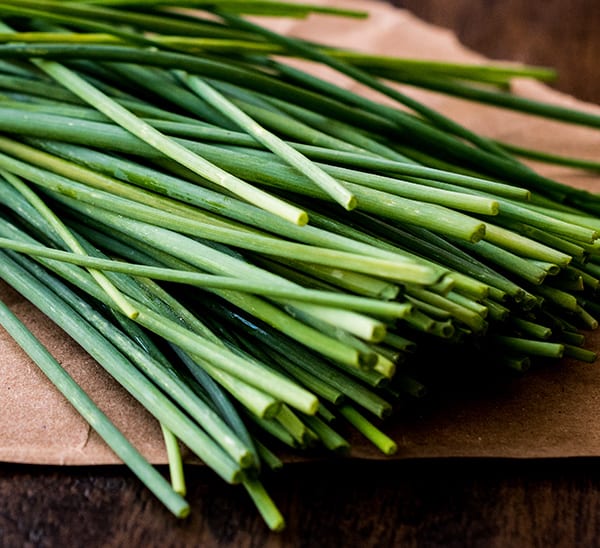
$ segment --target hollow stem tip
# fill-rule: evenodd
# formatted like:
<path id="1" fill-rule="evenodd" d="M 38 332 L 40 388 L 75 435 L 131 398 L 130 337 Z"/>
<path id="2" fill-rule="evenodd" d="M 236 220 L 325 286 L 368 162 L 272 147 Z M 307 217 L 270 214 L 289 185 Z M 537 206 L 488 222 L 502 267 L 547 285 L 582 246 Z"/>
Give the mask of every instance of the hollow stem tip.
<path id="1" fill-rule="evenodd" d="M 273 531 L 279 532 L 285 528 L 285 521 L 282 515 L 260 481 L 250 478 L 245 478 L 243 484 L 253 501 L 268 527 Z"/>
<path id="2" fill-rule="evenodd" d="M 390 438 L 369 421 L 354 408 L 348 405 L 343 405 L 338 408 L 341 414 L 385 455 L 394 455 L 397 451 L 397 445 L 395 441 Z"/>

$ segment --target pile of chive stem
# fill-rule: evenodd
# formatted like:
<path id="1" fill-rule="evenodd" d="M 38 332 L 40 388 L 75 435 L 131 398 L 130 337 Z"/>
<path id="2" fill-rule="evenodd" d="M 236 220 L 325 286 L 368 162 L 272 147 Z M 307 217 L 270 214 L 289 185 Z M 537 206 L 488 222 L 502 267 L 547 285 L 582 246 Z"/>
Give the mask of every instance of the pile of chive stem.
<path id="1" fill-rule="evenodd" d="M 600 169 L 596 162 L 520 148 L 478 135 L 401 92 L 394 81 L 575 124 L 599 127 L 600 116 L 512 96 L 506 89 L 515 75 L 549 81 L 555 75 L 550 69 L 504 65 L 466 65 L 371 55 L 283 36 L 247 19 L 247 15 L 302 17 L 312 13 L 361 18 L 368 14 L 347 9 L 275 1 L 117 0 L 21 0 L 0 2 L 0 278 L 60 326 L 160 422 L 168 457 L 170 481 L 149 464 L 0 299 L 0 323 L 129 468 L 178 518 L 188 515 L 181 449 L 182 445 L 228 482 L 243 484 L 270 529 L 282 530 L 285 520 L 260 481 L 265 469 L 280 468 L 279 449 L 348 453 L 353 428 L 385 454 L 394 454 L 398 445 L 384 433 L 384 420 L 400 405 L 423 396 L 421 348 L 436 347 L 458 358 L 469 349 L 494 361 L 494 368 L 525 372 L 531 365 L 565 357 L 593 363 L 596 354 L 585 347 L 585 331 L 597 328 L 600 275 L 600 197 L 543 177 L 519 159 L 528 158 L 590 170 Z M 287 58 L 301 58 L 323 64 L 395 101 L 397 106 L 368 99 L 292 66 Z"/>

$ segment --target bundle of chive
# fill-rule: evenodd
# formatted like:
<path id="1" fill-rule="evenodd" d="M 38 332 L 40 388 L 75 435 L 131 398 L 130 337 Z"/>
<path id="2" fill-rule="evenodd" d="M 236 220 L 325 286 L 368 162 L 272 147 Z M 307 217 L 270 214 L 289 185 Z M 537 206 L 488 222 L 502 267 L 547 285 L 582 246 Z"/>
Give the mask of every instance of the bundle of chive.
<path id="1" fill-rule="evenodd" d="M 282 529 L 284 520 L 261 484 L 261 469 L 281 466 L 276 448 L 348 450 L 344 434 L 351 425 L 387 455 L 397 447 L 378 427 L 399 401 L 421 396 L 425 389 L 410 355 L 425 347 L 492 357 L 498 366 L 524 371 L 532 362 L 565 356 L 592 362 L 596 354 L 585 348 L 582 330 L 597 328 L 595 295 L 600 282 L 600 198 L 541 176 L 518 160 L 515 154 L 587 168 L 598 168 L 592 163 L 519 149 L 477 135 L 390 86 L 392 80 L 588 126 L 599 126 L 600 117 L 513 97 L 501 89 L 514 75 L 545 79 L 551 72 L 534 68 L 462 66 L 372 56 L 282 36 L 246 20 L 243 15 L 303 16 L 313 12 L 351 17 L 365 14 L 313 5 L 272 1 L 126 0 L 20 0 L 0 2 L 0 277 L 59 325 L 161 423 L 169 458 L 171 485 L 142 457 L 0 299 L 0 323 L 118 455 L 177 517 L 188 515 L 179 442 L 228 482 L 243 484 L 271 529 Z M 398 108 L 372 101 L 286 64 L 286 55 L 324 64 L 398 102 Z"/>

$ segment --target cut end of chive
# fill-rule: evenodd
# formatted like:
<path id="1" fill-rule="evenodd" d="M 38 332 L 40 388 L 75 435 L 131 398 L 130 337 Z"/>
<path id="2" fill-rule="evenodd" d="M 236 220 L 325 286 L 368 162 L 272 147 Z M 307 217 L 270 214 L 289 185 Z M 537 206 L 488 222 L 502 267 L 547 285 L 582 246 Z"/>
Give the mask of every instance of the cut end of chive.
<path id="1" fill-rule="evenodd" d="M 246 489 L 264 520 L 270 530 L 277 532 L 282 531 L 285 527 L 285 521 L 283 517 L 262 484 L 258 480 L 246 478 L 243 483 Z"/>
<path id="2" fill-rule="evenodd" d="M 181 506 L 181 507 L 175 514 L 175 516 L 179 519 L 184 519 L 188 517 L 190 513 L 191 510 L 189 504 L 185 503 L 187 504 Z"/>
<path id="3" fill-rule="evenodd" d="M 264 419 L 272 419 L 278 414 L 281 407 L 281 401 L 276 401 L 264 407 L 262 414 L 259 416 Z"/>
<path id="4" fill-rule="evenodd" d="M 238 468 L 231 475 L 228 479 L 229 479 L 229 483 L 233 485 L 237 485 L 243 482 L 244 480 L 244 474 L 242 470 Z"/>
<path id="5" fill-rule="evenodd" d="M 320 403 L 319 401 L 315 396 L 306 406 L 304 410 L 305 413 L 312 416 L 312 415 L 316 415 L 319 409 Z"/>
<path id="6" fill-rule="evenodd" d="M 398 286 L 389 284 L 385 286 L 376 296 L 378 298 L 382 300 L 389 301 L 394 300 L 398 296 L 400 291 Z M 412 308 L 411 306 L 406 306 L 406 313 L 409 313 Z"/>
<path id="7" fill-rule="evenodd" d="M 306 211 L 277 199 L 275 207 L 263 207 L 261 208 L 298 226 L 305 226 L 309 221 L 309 217 Z M 262 207 L 258 204 L 253 204 L 259 207 Z"/>
<path id="8" fill-rule="evenodd" d="M 385 455 L 390 456 L 396 454 L 398 449 L 397 444 L 391 440 L 390 439 L 388 444 L 382 445 L 381 449 L 382 451 Z"/>
<path id="9" fill-rule="evenodd" d="M 250 451 L 245 451 L 247 452 L 242 453 L 239 458 L 239 462 L 240 466 L 244 469 L 252 468 L 253 467 L 257 464 L 253 455 Z"/>
<path id="10" fill-rule="evenodd" d="M 373 330 L 372 328 L 371 336 L 370 340 L 373 342 L 382 342 L 385 337 L 387 333 L 387 329 L 385 325 L 381 324 L 382 325 L 374 325 Z"/>
<path id="11" fill-rule="evenodd" d="M 477 243 L 478 242 L 484 238 L 486 232 L 486 228 L 485 224 L 481 223 L 472 233 L 470 237 L 470 241 L 473 243 Z"/>
<path id="12" fill-rule="evenodd" d="M 358 203 L 357 199 L 354 195 L 350 195 L 344 205 L 345 209 L 349 211 L 353 210 L 357 207 Z"/>
<path id="13" fill-rule="evenodd" d="M 378 355 L 378 359 L 373 369 L 382 375 L 387 379 L 392 379 L 396 372 L 396 365 L 390 360 L 384 357 L 385 356 Z"/>
<path id="14" fill-rule="evenodd" d="M 449 322 L 436 322 L 431 326 L 430 333 L 441 337 L 442 338 L 450 338 L 454 335 L 455 329 L 453 325 Z"/>
<path id="15" fill-rule="evenodd" d="M 392 414 L 392 409 L 391 405 L 386 402 L 385 404 L 381 404 L 376 414 L 380 419 L 384 419 L 389 418 Z M 389 442 L 393 441 L 385 436 Z"/>
<path id="16" fill-rule="evenodd" d="M 595 352 L 572 345 L 568 344 L 564 344 L 564 356 L 573 358 L 582 361 L 589 363 L 593 363 L 597 360 L 597 355 Z"/>
<path id="17" fill-rule="evenodd" d="M 527 372 L 531 367 L 531 359 L 528 357 L 524 357 L 520 358 L 514 358 L 505 360 L 506 366 L 518 372 L 523 373 Z"/>
<path id="18" fill-rule="evenodd" d="M 292 220 L 293 223 L 299 226 L 303 226 L 307 225 L 309 221 L 309 217 L 307 213 L 304 211 L 300 210 L 294 220 Z"/>
<path id="19" fill-rule="evenodd" d="M 357 364 L 348 364 L 350 365 L 365 370 L 370 370 L 374 367 L 377 362 L 377 355 L 373 352 L 357 352 Z"/>

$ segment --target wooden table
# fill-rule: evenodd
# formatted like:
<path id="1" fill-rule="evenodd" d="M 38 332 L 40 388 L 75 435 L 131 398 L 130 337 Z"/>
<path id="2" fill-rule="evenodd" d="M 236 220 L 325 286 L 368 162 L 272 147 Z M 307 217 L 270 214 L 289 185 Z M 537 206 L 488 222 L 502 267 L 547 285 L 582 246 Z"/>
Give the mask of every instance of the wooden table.
<path id="1" fill-rule="evenodd" d="M 350 461 L 288 465 L 285 470 L 269 477 L 268 488 L 288 519 L 288 528 L 282 535 L 269 534 L 242 489 L 227 486 L 212 473 L 200 467 L 189 472 L 189 499 L 194 512 L 188 520 L 179 522 L 172 518 L 124 467 L 61 468 L 3 464 L 0 468 L 0 547 L 4 547 L 189 546 L 450 546 L 594 546 L 600 542 L 600 466 L 596 459 L 523 461 L 486 459 L 476 460 L 450 460 L 371 462 Z M 525 0 L 401 0 L 396 2 L 430 21 L 453 28 L 466 44 L 492 57 L 556 66 L 562 72 L 557 87 L 589 100 L 600 102 L 599 53 L 600 49 L 600 4 L 595 0 L 532 2 Z"/>
<path id="2" fill-rule="evenodd" d="M 271 493 L 289 519 L 286 532 L 270 535 L 241 489 L 229 487 L 207 470 L 196 470 L 189 475 L 190 499 L 194 512 L 184 523 L 171 518 L 138 481 L 120 467 L 105 467 L 68 469 L 7 465 L 0 472 L 0 546 L 94 547 L 119 546 L 141 547 L 226 546 L 236 547 L 291 546 L 305 547 L 472 546 L 490 547 L 551 546 L 595 546 L 600 536 L 600 474 L 597 460 L 525 461 L 472 460 L 468 459 L 377 463 L 347 462 L 293 465 L 269 479 Z"/>
<path id="3" fill-rule="evenodd" d="M 600 49 L 600 36 L 597 30 L 600 25 L 600 4 L 595 0 L 555 0 L 547 1 L 501 0 L 391 0 L 393 4 L 408 9 L 426 21 L 452 29 L 465 45 L 491 58 L 506 59 L 552 67 L 558 71 L 559 77 L 554 87 L 585 100 L 600 104 L 600 63 L 598 56 Z"/>

